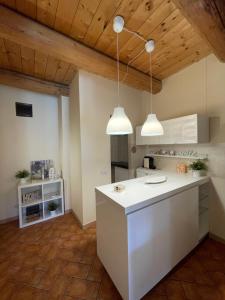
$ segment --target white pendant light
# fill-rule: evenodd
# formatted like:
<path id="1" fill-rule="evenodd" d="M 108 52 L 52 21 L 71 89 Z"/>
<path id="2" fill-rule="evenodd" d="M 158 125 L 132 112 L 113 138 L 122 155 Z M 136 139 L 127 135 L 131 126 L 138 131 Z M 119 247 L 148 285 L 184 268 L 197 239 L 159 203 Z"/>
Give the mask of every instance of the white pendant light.
<path id="1" fill-rule="evenodd" d="M 125 112 L 123 107 L 117 106 L 119 107 L 114 108 L 114 112 L 109 121 L 106 129 L 106 133 L 109 135 L 120 135 L 131 134 L 133 133 L 133 129 L 130 121 Z M 119 73 L 119 44 L 118 33 L 122 31 L 123 30 L 124 22 L 123 18 L 119 16 L 117 16 L 114 20 L 113 28 L 117 35 L 117 91 L 118 95 L 117 96 L 119 101 L 120 84 Z"/>
<path id="2" fill-rule="evenodd" d="M 142 125 L 141 134 L 143 136 L 154 136 L 163 135 L 164 131 L 162 126 L 160 122 L 158 120 L 156 116 L 156 115 L 151 113 L 151 114 L 148 115 L 146 120 L 143 126 Z"/>
<path id="3" fill-rule="evenodd" d="M 110 135 L 120 135 L 131 134 L 133 131 L 131 123 L 129 119 L 126 115 L 123 107 L 119 107 L 119 106 L 115 108 L 113 114 L 110 119 L 107 126 L 106 133 Z"/>
<path id="4" fill-rule="evenodd" d="M 146 50 L 149 54 L 150 60 L 150 83 L 151 99 L 150 97 L 151 103 L 151 113 L 149 114 L 148 115 L 146 120 L 142 127 L 141 132 L 141 136 L 159 136 L 164 134 L 164 132 L 163 128 L 161 124 L 157 118 L 156 114 L 153 114 L 152 111 L 152 79 L 151 60 L 151 53 L 154 49 L 154 41 L 151 40 L 146 43 Z"/>

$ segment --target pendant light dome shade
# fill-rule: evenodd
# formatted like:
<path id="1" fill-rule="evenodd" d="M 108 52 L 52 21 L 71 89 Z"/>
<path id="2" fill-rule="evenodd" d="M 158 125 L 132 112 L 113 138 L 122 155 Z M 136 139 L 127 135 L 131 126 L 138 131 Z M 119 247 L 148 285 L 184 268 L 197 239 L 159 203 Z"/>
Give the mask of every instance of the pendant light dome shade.
<path id="1" fill-rule="evenodd" d="M 120 135 L 131 134 L 133 133 L 133 129 L 131 123 L 129 119 L 125 113 L 124 108 L 119 106 L 114 108 L 113 114 L 110 119 L 107 126 L 106 133 L 109 135 Z"/>
<path id="2" fill-rule="evenodd" d="M 161 124 L 158 120 L 156 116 L 156 114 L 149 114 L 143 126 L 142 127 L 141 132 L 141 136 L 157 136 L 165 134 L 163 128 Z"/>

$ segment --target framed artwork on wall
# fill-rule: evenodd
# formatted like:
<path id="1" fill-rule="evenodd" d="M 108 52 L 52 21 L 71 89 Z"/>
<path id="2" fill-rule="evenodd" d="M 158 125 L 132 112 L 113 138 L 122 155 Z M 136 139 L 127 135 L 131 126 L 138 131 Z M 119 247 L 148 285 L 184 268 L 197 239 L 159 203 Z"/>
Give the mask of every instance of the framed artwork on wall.
<path id="1" fill-rule="evenodd" d="M 36 161 L 31 161 L 31 175 L 32 179 L 45 179 L 49 177 L 49 169 L 52 168 L 53 168 L 53 160 L 40 160 Z"/>

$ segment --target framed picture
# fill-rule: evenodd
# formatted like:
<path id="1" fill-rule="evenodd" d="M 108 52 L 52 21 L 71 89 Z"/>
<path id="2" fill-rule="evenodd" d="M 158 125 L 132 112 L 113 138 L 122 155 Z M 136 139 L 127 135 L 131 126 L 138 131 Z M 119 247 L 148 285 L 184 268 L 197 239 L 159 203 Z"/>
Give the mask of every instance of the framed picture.
<path id="1" fill-rule="evenodd" d="M 40 160 L 38 161 L 31 161 L 31 173 L 32 179 L 45 179 L 49 177 L 49 169 L 53 167 L 53 160 Z"/>

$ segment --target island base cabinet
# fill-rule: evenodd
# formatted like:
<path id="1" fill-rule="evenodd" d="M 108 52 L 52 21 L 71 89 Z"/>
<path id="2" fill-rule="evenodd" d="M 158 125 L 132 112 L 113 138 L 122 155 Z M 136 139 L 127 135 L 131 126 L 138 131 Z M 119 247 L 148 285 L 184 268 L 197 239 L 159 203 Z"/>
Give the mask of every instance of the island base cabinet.
<path id="1" fill-rule="evenodd" d="M 150 290 L 180 261 L 198 244 L 198 234 L 199 230 L 198 219 L 198 186 L 175 195 L 145 208 L 126 215 L 120 207 L 111 203 L 109 199 L 104 199 L 104 195 L 100 193 L 97 194 L 97 249 L 99 257 L 124 300 L 137 300 L 141 298 Z"/>

